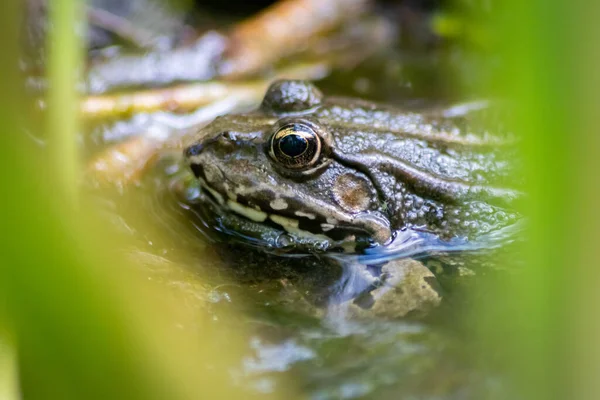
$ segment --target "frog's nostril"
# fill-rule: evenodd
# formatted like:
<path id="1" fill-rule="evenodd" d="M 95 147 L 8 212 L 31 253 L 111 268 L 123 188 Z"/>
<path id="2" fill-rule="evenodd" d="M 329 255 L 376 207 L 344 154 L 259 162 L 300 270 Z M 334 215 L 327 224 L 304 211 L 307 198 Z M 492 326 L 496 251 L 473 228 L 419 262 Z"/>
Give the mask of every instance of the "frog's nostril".
<path id="1" fill-rule="evenodd" d="M 233 142 L 237 140 L 235 133 L 233 133 L 229 131 L 226 131 L 221 133 L 220 138 L 226 142 Z"/>
<path id="2" fill-rule="evenodd" d="M 216 137 L 214 143 L 216 145 L 216 149 L 218 149 L 221 151 L 227 152 L 233 151 L 237 139 L 235 133 L 227 132 L 223 132 Z"/>

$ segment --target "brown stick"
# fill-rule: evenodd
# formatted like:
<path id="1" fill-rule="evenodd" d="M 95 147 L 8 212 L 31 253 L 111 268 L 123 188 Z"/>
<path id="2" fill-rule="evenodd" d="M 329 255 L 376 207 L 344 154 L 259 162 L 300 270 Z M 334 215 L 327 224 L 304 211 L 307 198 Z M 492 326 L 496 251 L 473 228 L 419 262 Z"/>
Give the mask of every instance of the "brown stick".
<path id="1" fill-rule="evenodd" d="M 150 112 L 159 110 L 172 111 L 186 111 L 212 102 L 234 92 L 254 89 L 251 84 L 228 85 L 217 82 L 207 82 L 160 89 L 139 91 L 127 94 L 89 96 L 84 99 L 81 105 L 81 111 L 84 117 L 102 118 L 109 116 L 125 116 L 139 112 Z"/>
<path id="2" fill-rule="evenodd" d="M 81 104 L 80 111 L 85 118 L 122 117 L 139 112 L 151 112 L 160 110 L 169 111 L 188 111 L 213 102 L 228 96 L 238 96 L 247 94 L 260 97 L 270 81 L 277 78 L 304 79 L 315 79 L 323 76 L 328 70 L 327 62 L 301 65 L 282 71 L 273 78 L 266 80 L 236 83 L 226 82 L 204 82 L 174 87 L 133 92 L 129 94 L 125 93 L 110 95 L 98 95 L 86 97 Z"/>
<path id="3" fill-rule="evenodd" d="M 229 35 L 230 44 L 224 61 L 221 66 L 220 73 L 228 77 L 237 77 L 250 74 L 286 55 L 295 52 L 310 39 L 333 28 L 341 22 L 356 17 L 365 11 L 370 3 L 369 0 L 283 0 L 276 3 L 259 14 L 238 24 Z"/>
<path id="4" fill-rule="evenodd" d="M 152 34 L 134 26 L 131 22 L 126 19 L 102 9 L 88 6 L 87 11 L 90 24 L 91 24 L 104 29 L 118 36 L 136 46 L 140 48 L 148 48 L 152 47 Z"/>

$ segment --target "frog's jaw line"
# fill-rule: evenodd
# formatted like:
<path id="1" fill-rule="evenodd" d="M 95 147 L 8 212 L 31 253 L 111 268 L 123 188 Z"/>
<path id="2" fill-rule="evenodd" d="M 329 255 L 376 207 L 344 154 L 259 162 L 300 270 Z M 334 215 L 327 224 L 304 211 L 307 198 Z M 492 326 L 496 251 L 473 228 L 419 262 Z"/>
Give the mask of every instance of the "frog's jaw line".
<path id="1" fill-rule="evenodd" d="M 299 221 L 294 219 L 273 214 L 269 216 L 270 220 L 284 228 L 288 233 L 293 234 L 300 236 L 310 237 L 314 239 L 327 240 L 333 240 L 326 235 L 314 233 L 299 228 Z"/>
<path id="2" fill-rule="evenodd" d="M 228 208 L 232 211 L 255 222 L 263 222 L 267 219 L 268 215 L 264 211 L 254 209 L 243 205 L 232 200 L 228 200 L 227 203 Z"/>
<path id="3" fill-rule="evenodd" d="M 209 192 L 212 196 L 221 206 L 226 208 L 250 220 L 257 222 L 264 222 L 269 215 L 261 210 L 259 210 L 248 207 L 230 199 L 229 198 L 226 202 L 223 196 L 217 191 L 213 189 L 208 185 L 204 179 L 198 178 L 202 188 Z"/>
<path id="4" fill-rule="evenodd" d="M 225 203 L 222 195 L 213 189 L 212 189 L 207 186 L 205 186 L 205 189 L 211 193 L 211 194 L 216 200 L 220 205 L 224 205 Z"/>
<path id="5" fill-rule="evenodd" d="M 262 210 L 248 207 L 233 200 L 229 199 L 225 201 L 223 196 L 214 189 L 209 186 L 203 178 L 198 178 L 202 188 L 209 192 L 216 201 L 224 208 L 245 218 L 258 223 L 265 222 L 267 219 L 280 226 L 287 232 L 293 235 L 311 238 L 317 240 L 322 240 L 331 241 L 333 239 L 326 235 L 324 232 L 335 228 L 335 225 L 327 224 L 323 224 L 323 228 L 323 233 L 315 233 L 298 228 L 300 224 L 298 220 L 274 214 L 268 214 Z M 345 248 L 344 251 L 350 251 Z"/>
<path id="6" fill-rule="evenodd" d="M 226 206 L 233 212 L 255 222 L 264 222 L 268 219 L 283 228 L 287 232 L 291 234 L 323 240 L 332 240 L 327 235 L 313 233 L 299 228 L 299 221 L 297 220 L 275 214 L 268 214 L 261 210 L 257 210 L 243 205 L 232 200 L 228 200 Z"/>

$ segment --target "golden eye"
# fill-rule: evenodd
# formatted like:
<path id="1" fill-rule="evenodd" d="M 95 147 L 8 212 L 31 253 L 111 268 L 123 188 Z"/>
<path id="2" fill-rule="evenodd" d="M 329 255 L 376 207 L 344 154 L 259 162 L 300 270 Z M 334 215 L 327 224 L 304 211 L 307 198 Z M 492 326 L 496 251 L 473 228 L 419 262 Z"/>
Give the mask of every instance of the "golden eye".
<path id="1" fill-rule="evenodd" d="M 291 123 L 281 127 L 272 135 L 270 145 L 270 154 L 272 158 L 283 166 L 290 169 L 301 169 L 311 167 L 318 160 L 321 150 L 321 141 L 318 135 L 310 126 L 300 123 Z"/>

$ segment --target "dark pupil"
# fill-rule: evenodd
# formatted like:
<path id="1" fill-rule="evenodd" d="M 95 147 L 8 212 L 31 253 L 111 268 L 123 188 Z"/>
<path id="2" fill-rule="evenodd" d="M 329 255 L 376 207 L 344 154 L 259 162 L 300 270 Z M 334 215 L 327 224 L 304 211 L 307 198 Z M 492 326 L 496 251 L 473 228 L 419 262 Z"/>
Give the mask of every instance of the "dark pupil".
<path id="1" fill-rule="evenodd" d="M 296 157 L 304 153 L 308 145 L 306 139 L 300 135 L 294 134 L 290 134 L 280 139 L 279 147 L 282 152 L 289 157 Z"/>

